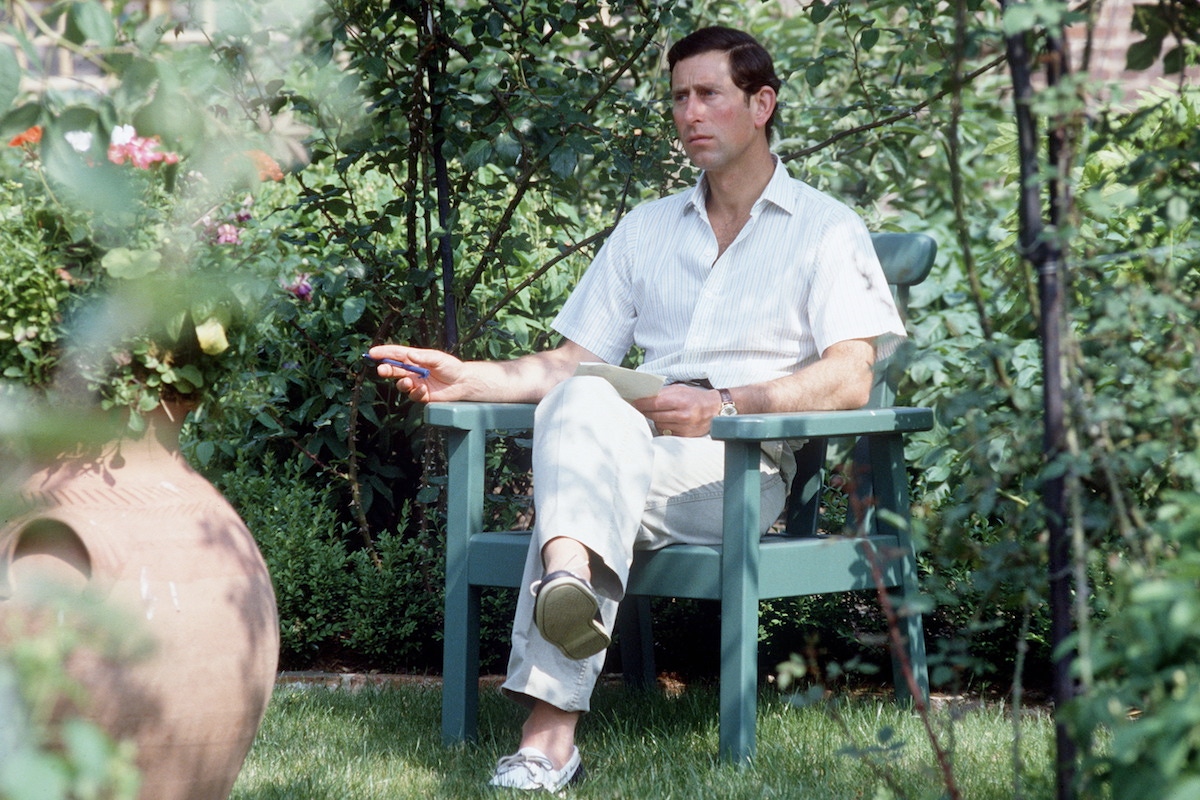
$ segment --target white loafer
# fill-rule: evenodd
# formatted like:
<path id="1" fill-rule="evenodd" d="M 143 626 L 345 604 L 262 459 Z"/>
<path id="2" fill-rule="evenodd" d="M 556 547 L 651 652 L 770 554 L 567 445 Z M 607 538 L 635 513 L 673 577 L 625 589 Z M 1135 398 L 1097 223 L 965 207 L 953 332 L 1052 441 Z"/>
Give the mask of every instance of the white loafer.
<path id="1" fill-rule="evenodd" d="M 520 748 L 517 753 L 500 758 L 490 784 L 491 786 L 524 790 L 556 792 L 568 785 L 582 780 L 585 776 L 578 748 L 573 748 L 571 757 L 561 770 L 555 770 L 550 759 L 540 751 L 531 747 Z"/>

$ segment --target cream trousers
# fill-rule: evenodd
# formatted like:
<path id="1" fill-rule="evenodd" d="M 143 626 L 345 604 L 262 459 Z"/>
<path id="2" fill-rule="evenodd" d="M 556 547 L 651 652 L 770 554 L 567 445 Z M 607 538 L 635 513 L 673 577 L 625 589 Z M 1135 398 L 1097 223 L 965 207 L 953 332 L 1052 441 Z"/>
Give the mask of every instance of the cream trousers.
<path id="1" fill-rule="evenodd" d="M 604 651 L 584 660 L 571 660 L 542 638 L 533 621 L 534 598 L 528 587 L 543 576 L 541 549 L 552 538 L 563 536 L 578 540 L 592 551 L 592 582 L 598 594 L 603 624 L 611 635 L 635 550 L 659 548 L 673 543 L 716 544 L 721 541 L 724 444 L 708 438 L 657 436 L 652 424 L 600 377 L 577 377 L 566 380 L 550 392 L 536 409 L 533 445 L 533 466 L 536 519 L 513 626 L 511 651 L 504 691 L 527 706 L 535 697 L 566 711 L 588 711 L 592 691 L 605 661 Z M 762 531 L 777 519 L 785 502 L 786 488 L 779 464 L 791 457 L 780 442 L 763 446 Z"/>

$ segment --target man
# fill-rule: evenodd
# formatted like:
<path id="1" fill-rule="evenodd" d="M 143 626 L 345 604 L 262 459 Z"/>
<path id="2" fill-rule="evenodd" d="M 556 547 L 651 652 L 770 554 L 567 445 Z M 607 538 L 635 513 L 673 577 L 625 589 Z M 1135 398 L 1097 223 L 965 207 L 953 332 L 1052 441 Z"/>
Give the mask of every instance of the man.
<path id="1" fill-rule="evenodd" d="M 429 370 L 428 378 L 385 365 L 378 372 L 420 402 L 464 400 L 538 402 L 533 449 L 536 524 L 514 626 L 506 692 L 530 708 L 517 754 L 500 759 L 493 785 L 554 791 L 583 775 L 574 731 L 599 674 L 634 550 L 681 542 L 720 542 L 723 445 L 709 438 L 710 422 L 718 414 L 858 408 L 868 401 L 878 338 L 905 335 L 865 226 L 849 208 L 789 176 L 768 145 L 779 84 L 769 54 L 748 34 L 724 28 L 705 28 L 681 40 L 668 52 L 675 128 L 690 160 L 704 172 L 696 188 L 637 207 L 617 226 L 553 324 L 564 339 L 558 348 L 503 362 L 463 362 L 445 353 L 390 344 L 371 348 L 372 357 L 397 359 Z M 642 368 L 669 378 L 659 395 L 628 403 L 600 377 L 572 377 L 581 361 L 620 362 L 634 343 L 646 351 Z M 779 516 L 794 463 L 782 442 L 763 448 L 763 530 Z"/>

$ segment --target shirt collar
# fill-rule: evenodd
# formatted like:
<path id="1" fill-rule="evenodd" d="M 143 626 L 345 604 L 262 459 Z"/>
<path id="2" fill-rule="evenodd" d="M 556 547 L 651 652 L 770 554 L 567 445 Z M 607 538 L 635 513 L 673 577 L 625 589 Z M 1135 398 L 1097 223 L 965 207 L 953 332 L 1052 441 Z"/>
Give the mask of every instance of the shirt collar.
<path id="1" fill-rule="evenodd" d="M 772 153 L 775 169 L 771 179 L 751 210 L 751 216 L 757 216 L 765 203 L 771 203 L 789 214 L 796 214 L 795 193 L 789 190 L 788 185 L 790 175 L 782 161 L 776 154 Z M 702 172 L 697 182 L 691 191 L 687 205 L 704 216 L 707 214 L 705 200 L 707 193 L 706 173 Z"/>

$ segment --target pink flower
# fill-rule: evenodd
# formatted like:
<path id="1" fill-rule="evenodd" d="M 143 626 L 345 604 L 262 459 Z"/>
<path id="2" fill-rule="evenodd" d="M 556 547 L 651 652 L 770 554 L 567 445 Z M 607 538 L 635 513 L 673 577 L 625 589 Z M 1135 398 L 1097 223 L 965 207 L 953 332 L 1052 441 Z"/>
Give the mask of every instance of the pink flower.
<path id="1" fill-rule="evenodd" d="M 233 219 L 238 222 L 244 223 L 252 219 L 252 214 L 251 209 L 254 203 L 254 198 L 248 194 L 244 199 L 239 210 L 233 214 Z"/>
<path id="2" fill-rule="evenodd" d="M 240 229 L 234 225 L 226 223 L 217 226 L 217 244 L 240 244 Z"/>
<path id="3" fill-rule="evenodd" d="M 290 284 L 284 286 L 285 290 L 294 295 L 297 299 L 305 301 L 310 299 L 313 292 L 313 288 L 307 273 L 302 273 Z"/>
<path id="4" fill-rule="evenodd" d="M 112 130 L 108 152 L 108 158 L 113 164 L 122 165 L 129 159 L 137 169 L 148 169 L 156 163 L 174 164 L 180 160 L 177 153 L 160 151 L 161 142 L 158 137 L 139 137 L 131 125 L 121 125 Z"/>

